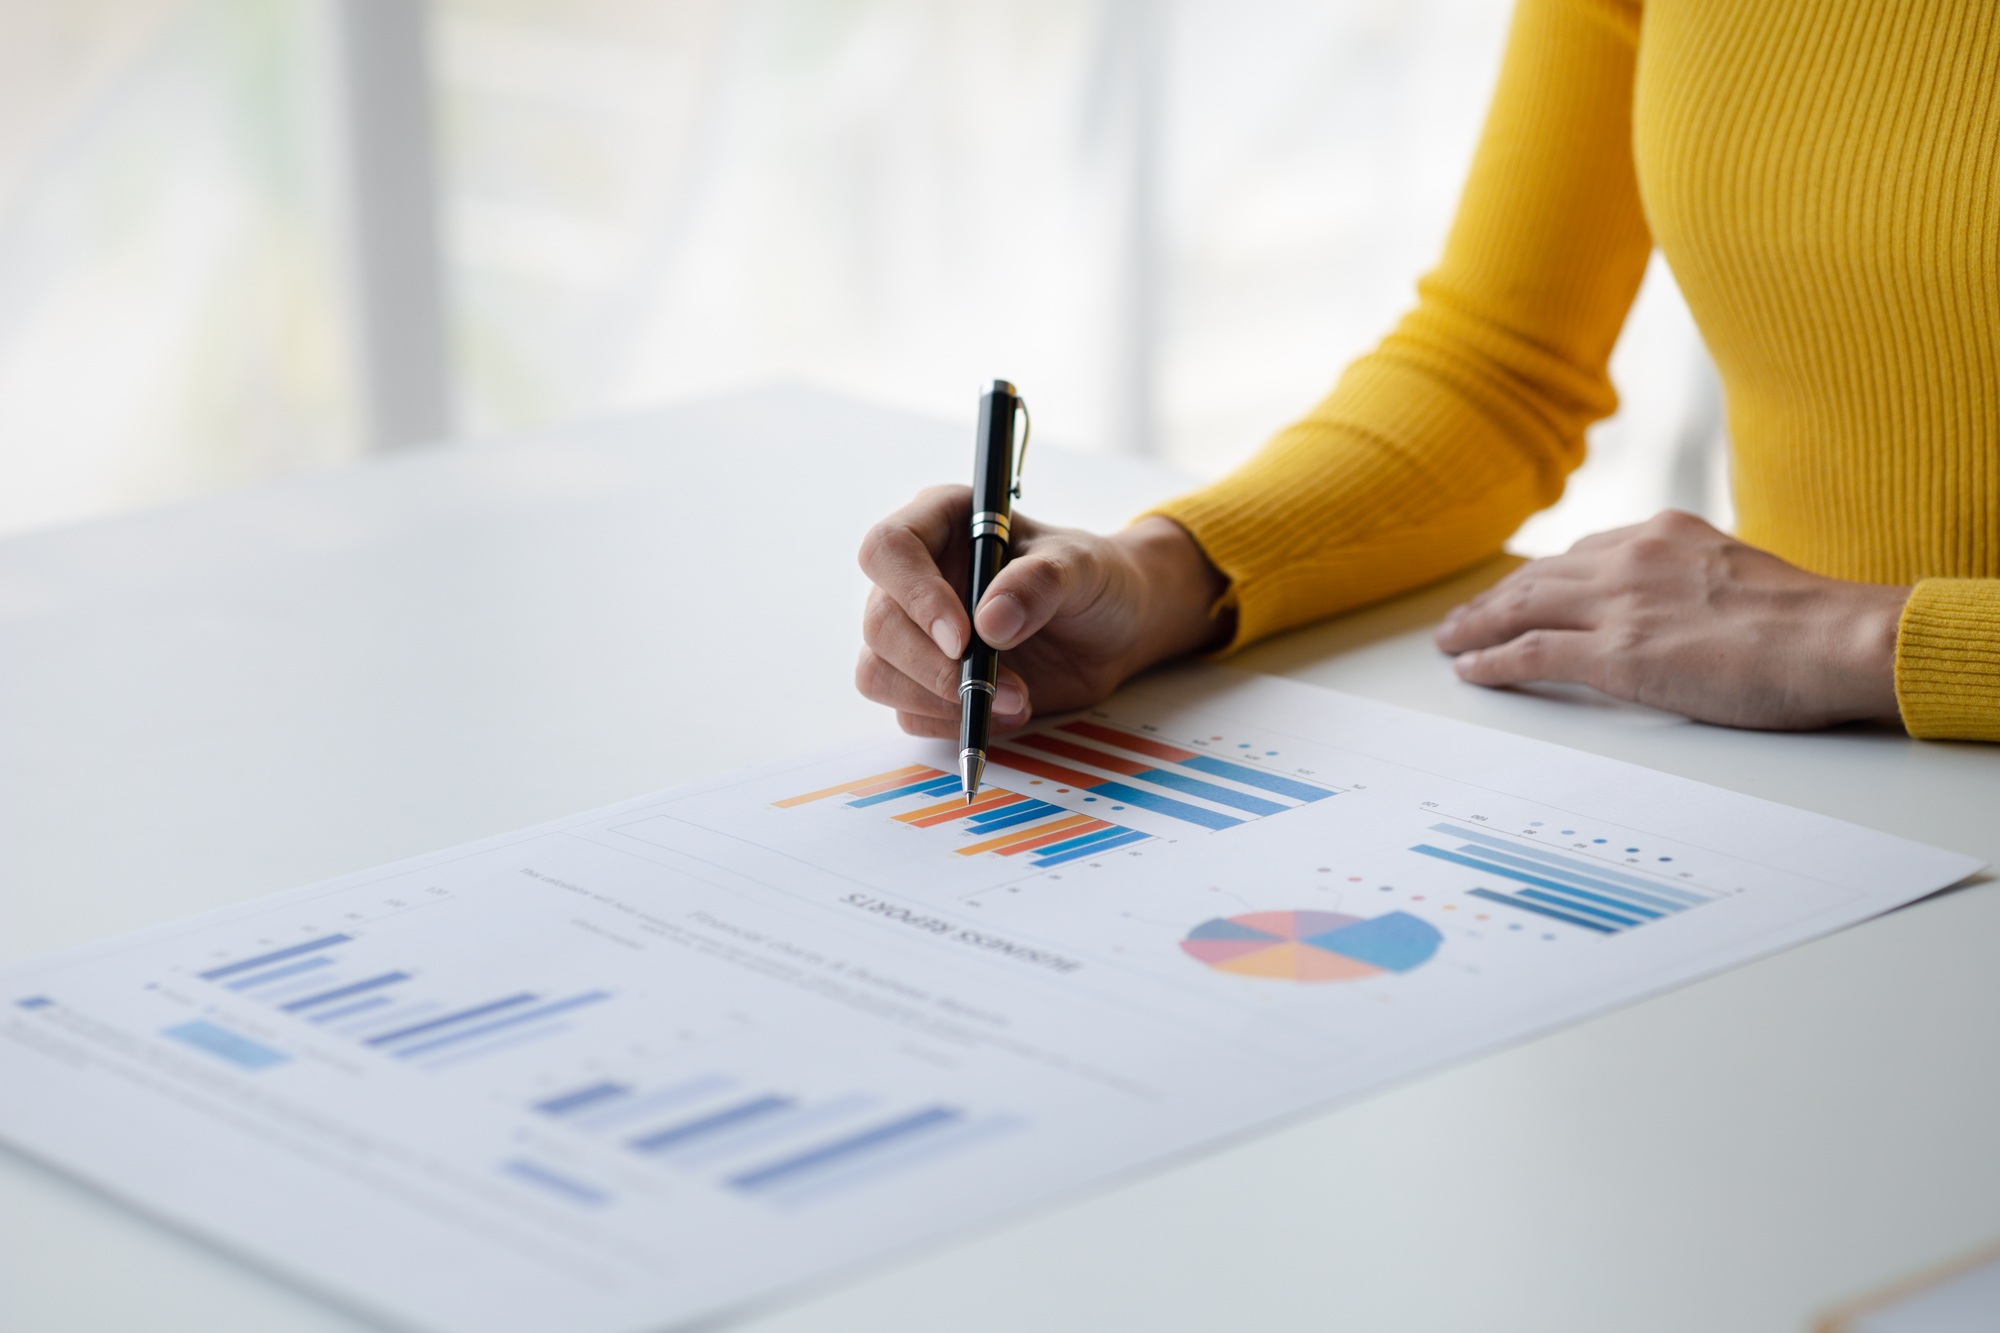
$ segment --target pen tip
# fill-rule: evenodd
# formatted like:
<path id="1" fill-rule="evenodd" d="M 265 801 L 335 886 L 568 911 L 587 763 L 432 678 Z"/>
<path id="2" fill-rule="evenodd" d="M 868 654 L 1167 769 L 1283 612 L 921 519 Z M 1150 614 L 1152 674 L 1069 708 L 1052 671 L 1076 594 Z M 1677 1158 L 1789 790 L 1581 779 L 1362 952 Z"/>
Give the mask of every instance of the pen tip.
<path id="1" fill-rule="evenodd" d="M 975 798 L 979 789 L 984 766 L 984 756 L 976 750 L 969 750 L 961 753 L 960 762 L 960 770 L 966 805 L 970 804 Z"/>

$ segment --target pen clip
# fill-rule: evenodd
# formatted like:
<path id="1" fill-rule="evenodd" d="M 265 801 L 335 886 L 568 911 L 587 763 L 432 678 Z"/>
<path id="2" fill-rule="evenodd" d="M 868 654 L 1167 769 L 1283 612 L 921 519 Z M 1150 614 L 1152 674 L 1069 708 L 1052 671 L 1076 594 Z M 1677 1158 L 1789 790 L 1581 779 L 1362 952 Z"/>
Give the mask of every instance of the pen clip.
<path id="1" fill-rule="evenodd" d="M 1023 421 L 1023 427 L 1020 441 L 1014 455 L 1013 480 L 1010 494 L 1015 498 L 1021 497 L 1021 476 L 1032 427 L 1031 419 L 1026 401 L 1017 395 L 1016 399 Z"/>

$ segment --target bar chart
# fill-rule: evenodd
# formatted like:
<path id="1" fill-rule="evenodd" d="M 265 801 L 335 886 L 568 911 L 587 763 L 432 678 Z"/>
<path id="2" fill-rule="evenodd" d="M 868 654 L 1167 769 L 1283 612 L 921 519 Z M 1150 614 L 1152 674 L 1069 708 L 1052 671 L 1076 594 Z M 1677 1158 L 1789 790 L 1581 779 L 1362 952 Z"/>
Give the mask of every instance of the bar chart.
<path id="1" fill-rule="evenodd" d="M 435 1068 L 559 1034 L 572 1014 L 612 998 L 608 990 L 587 990 L 564 994 L 525 989 L 485 997 L 452 999 L 424 993 L 415 970 L 372 967 L 354 951 L 358 936 L 337 932 L 197 972 L 200 980 L 264 1005 L 301 1023 L 330 1030 L 384 1056 Z M 245 1066 L 249 1057 L 233 1058 L 226 1052 L 244 1050 L 205 1030 L 217 1026 L 211 1023 L 169 1032 L 169 1036 Z"/>
<path id="2" fill-rule="evenodd" d="M 1449 823 L 1437 823 L 1428 831 L 1446 835 L 1444 847 L 1426 842 L 1408 848 L 1412 852 L 1505 881 L 1507 892 L 1482 885 L 1466 890 L 1473 897 L 1596 934 L 1610 935 L 1668 917 L 1713 901 L 1715 896 L 1683 883 L 1667 883 L 1663 877 L 1614 869 L 1590 858 L 1559 853 L 1531 843 Z"/>
<path id="3" fill-rule="evenodd" d="M 1089 720 L 1075 720 L 1010 738 L 988 750 L 988 772 L 995 780 L 970 805 L 962 801 L 958 777 L 933 766 L 911 765 L 858 777 L 774 802 L 775 808 L 788 809 L 834 800 L 853 810 L 881 810 L 891 821 L 919 829 L 948 829 L 954 837 L 950 852 L 962 857 L 1019 857 L 1035 869 L 1049 868 L 1183 832 L 1219 832 L 1336 796 L 1337 789 L 1236 759 L 1226 759 L 1136 731 Z"/>
<path id="4" fill-rule="evenodd" d="M 532 1103 L 530 1112 L 651 1163 L 705 1179 L 717 1188 L 783 1205 L 826 1196 L 959 1151 L 1026 1124 L 1015 1116 L 974 1115 L 960 1106 L 851 1091 L 816 1095 L 765 1087 L 729 1074 L 711 1073 L 654 1087 L 612 1079 L 590 1083 Z"/>
<path id="5" fill-rule="evenodd" d="M 851 810 L 896 805 L 913 807 L 888 811 L 892 821 L 917 829 L 949 829 L 960 841 L 969 835 L 973 842 L 940 848 L 962 857 L 1026 857 L 1025 865 L 1043 869 L 1148 840 L 1151 835 L 1108 819 L 1074 811 L 1061 804 L 997 786 L 985 787 L 975 801 L 967 805 L 960 795 L 960 778 L 935 768 L 915 766 L 867 776 L 774 802 L 782 810 L 840 797 Z"/>

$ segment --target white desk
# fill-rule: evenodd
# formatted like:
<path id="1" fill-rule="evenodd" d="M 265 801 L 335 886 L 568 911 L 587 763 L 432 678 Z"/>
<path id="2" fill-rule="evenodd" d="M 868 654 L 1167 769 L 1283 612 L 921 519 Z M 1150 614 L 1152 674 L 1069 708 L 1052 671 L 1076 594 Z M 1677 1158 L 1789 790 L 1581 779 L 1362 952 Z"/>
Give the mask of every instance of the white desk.
<path id="1" fill-rule="evenodd" d="M 527 443 L 450 448 L 169 510 L 0 543 L 0 954 L 14 959 L 514 827 L 892 724 L 850 691 L 863 584 L 850 557 L 863 526 L 921 484 L 963 472 L 970 427 L 919 421 L 804 392 L 780 390 L 559 432 Z M 2000 1234 L 2000 889 L 1989 879 L 1813 945 L 1323 1115 L 769 1311 L 759 1333 L 1036 1330 L 1800 1330 L 1811 1311 Z M 1780 737 L 1714 730 L 1638 709 L 1487 692 L 1457 683 L 1426 633 L 1458 589 L 1438 589 L 1255 649 L 1241 664 L 1613 755 L 2000 861 L 2000 747 L 1918 744 L 1883 730 Z M 353 1330 L 350 1320 L 20 1158 L 0 1153 L 0 1320 L 11 1333 Z M 1158 470 L 1036 446 L 1028 462 L 1028 511 L 1058 521 L 1112 525 L 1178 483 Z M 799 645 L 822 645 L 819 667 L 797 669 Z"/>

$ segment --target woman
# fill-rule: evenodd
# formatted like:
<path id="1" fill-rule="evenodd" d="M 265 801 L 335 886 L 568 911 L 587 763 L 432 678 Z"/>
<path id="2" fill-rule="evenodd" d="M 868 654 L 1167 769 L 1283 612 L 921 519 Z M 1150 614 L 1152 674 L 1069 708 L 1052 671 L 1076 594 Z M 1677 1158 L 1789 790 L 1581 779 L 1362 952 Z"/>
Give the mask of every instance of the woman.
<path id="1" fill-rule="evenodd" d="M 1582 540 L 1568 554 L 1532 562 L 1447 616 L 1436 637 L 1463 679 L 1485 685 L 1567 680 L 1727 726 L 1794 729 L 1897 716 L 1914 736 L 2000 740 L 2000 7 L 1991 0 L 1649 0 L 1519 0 L 1496 95 L 1442 261 L 1419 285 L 1418 306 L 1310 412 L 1230 477 L 1164 506 L 1113 537 L 1050 529 L 1017 517 L 1013 560 L 977 610 L 980 634 L 1008 654 L 995 717 L 1004 726 L 1096 701 L 1132 673 L 1175 654 L 1227 648 L 1424 584 L 1494 554 L 1525 516 L 1555 500 L 1583 453 L 1584 427 L 1615 408 L 1606 361 L 1655 243 L 1671 265 L 1726 385 L 1741 541 L 1681 513 Z M 861 558 L 873 582 L 857 683 L 918 735 L 955 732 L 966 492 L 940 487 L 870 531 Z"/>

